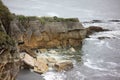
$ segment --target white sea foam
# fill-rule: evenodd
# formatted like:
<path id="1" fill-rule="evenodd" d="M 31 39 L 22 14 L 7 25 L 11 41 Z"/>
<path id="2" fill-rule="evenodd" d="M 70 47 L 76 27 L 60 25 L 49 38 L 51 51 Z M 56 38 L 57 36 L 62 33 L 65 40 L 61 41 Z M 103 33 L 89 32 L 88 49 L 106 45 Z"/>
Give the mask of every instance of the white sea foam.
<path id="1" fill-rule="evenodd" d="M 41 75 L 43 76 L 45 80 L 65 80 L 66 76 L 64 73 L 52 72 L 48 72 L 44 74 Z"/>
<path id="2" fill-rule="evenodd" d="M 101 41 L 99 42 L 95 42 L 95 44 L 96 44 L 100 46 L 101 46 L 105 44 L 105 41 Z"/>
<path id="3" fill-rule="evenodd" d="M 87 38 L 84 40 L 97 40 L 99 39 L 93 38 Z"/>
<path id="4" fill-rule="evenodd" d="M 105 32 L 100 32 L 90 36 L 92 38 L 105 37 L 113 38 L 117 38 L 120 39 L 120 38 L 116 36 L 120 36 L 120 31 L 107 31 Z"/>
<path id="5" fill-rule="evenodd" d="M 95 63 L 90 60 L 88 58 L 86 62 L 84 62 L 84 65 L 92 69 L 97 70 L 103 71 L 107 71 L 107 69 L 98 67 L 97 64 L 93 64 Z"/>
<path id="6" fill-rule="evenodd" d="M 106 42 L 106 45 L 108 48 L 113 50 L 114 48 L 110 46 L 108 42 Z"/>

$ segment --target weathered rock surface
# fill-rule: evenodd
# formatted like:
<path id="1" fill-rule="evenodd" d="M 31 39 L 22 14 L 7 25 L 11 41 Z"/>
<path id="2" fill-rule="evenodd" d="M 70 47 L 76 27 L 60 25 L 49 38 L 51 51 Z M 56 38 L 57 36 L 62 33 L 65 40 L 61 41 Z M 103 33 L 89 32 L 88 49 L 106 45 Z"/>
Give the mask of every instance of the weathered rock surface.
<path id="1" fill-rule="evenodd" d="M 15 80 L 16 77 L 18 72 L 19 72 L 20 63 L 19 59 L 19 55 L 17 51 L 16 44 L 15 46 L 15 42 L 10 36 L 10 25 L 11 15 L 8 9 L 8 8 L 5 7 L 1 1 L 1 0 L 0 1 L 0 80 Z"/>
<path id="2" fill-rule="evenodd" d="M 25 64 L 24 65 L 27 64 L 27 68 L 33 68 L 35 72 L 40 73 L 40 74 L 44 73 L 48 71 L 48 63 L 46 58 L 41 56 L 36 56 L 38 57 L 34 58 L 28 54 L 26 53 L 24 54 L 20 54 L 22 55 L 21 59 Z M 23 67 L 24 67 L 25 66 L 23 66 Z"/>
<path id="3" fill-rule="evenodd" d="M 20 45 L 19 48 L 20 52 L 25 52 L 29 54 L 30 56 L 34 57 L 38 56 L 34 53 L 36 52 L 32 52 L 34 51 L 29 48 L 31 47 L 23 46 Z"/>
<path id="4" fill-rule="evenodd" d="M 87 31 L 87 35 L 90 35 L 95 32 L 99 32 L 106 31 L 110 31 L 107 29 L 103 29 L 102 27 L 96 26 L 91 26 L 86 29 Z"/>
<path id="5" fill-rule="evenodd" d="M 34 71 L 39 73 L 41 74 L 44 73 L 48 71 L 48 65 L 47 60 L 43 57 L 39 57 L 35 60 Z"/>
<path id="6" fill-rule="evenodd" d="M 19 59 L 19 55 L 17 51 L 16 47 L 13 40 L 4 32 L 0 31 L 0 80 L 15 80 L 16 76 L 19 71 L 20 63 Z M 1 29 L 1 25 L 0 27 Z"/>
<path id="7" fill-rule="evenodd" d="M 34 58 L 27 54 L 24 54 L 24 56 L 22 60 L 24 61 L 22 62 L 26 62 L 24 63 L 30 66 L 30 67 L 34 67 Z"/>
<path id="8" fill-rule="evenodd" d="M 24 54 L 20 54 L 23 56 L 21 58 L 24 63 L 28 65 L 27 68 L 32 68 L 34 72 L 36 72 L 40 74 L 42 74 L 48 71 L 49 69 L 50 68 L 51 68 L 57 71 L 64 71 L 65 69 L 65 71 L 69 70 L 73 68 L 73 64 L 71 60 L 65 60 L 61 59 L 57 54 L 57 57 L 56 57 L 52 55 L 49 55 L 52 53 L 49 54 L 41 53 L 35 58 L 34 58 L 28 54 L 26 53 L 27 54 L 22 55 Z"/>
<path id="9" fill-rule="evenodd" d="M 24 42 L 24 45 L 29 47 L 32 48 L 53 48 L 61 46 L 61 47 L 74 46 L 80 46 L 82 42 L 82 38 L 83 40 L 86 36 L 86 31 L 82 25 L 79 21 L 74 22 L 70 21 L 64 22 L 66 21 L 45 21 L 45 22 L 43 25 L 39 20 L 38 18 L 32 19 L 28 19 L 25 17 L 24 16 L 25 20 L 24 18 L 23 22 L 17 18 L 14 19 L 11 23 L 11 34 L 18 42 L 21 41 L 19 42 Z"/>
<path id="10" fill-rule="evenodd" d="M 55 67 L 57 71 L 61 71 L 66 70 L 66 71 L 72 69 L 73 67 L 73 63 L 70 61 L 62 61 L 57 63 L 56 62 Z"/>

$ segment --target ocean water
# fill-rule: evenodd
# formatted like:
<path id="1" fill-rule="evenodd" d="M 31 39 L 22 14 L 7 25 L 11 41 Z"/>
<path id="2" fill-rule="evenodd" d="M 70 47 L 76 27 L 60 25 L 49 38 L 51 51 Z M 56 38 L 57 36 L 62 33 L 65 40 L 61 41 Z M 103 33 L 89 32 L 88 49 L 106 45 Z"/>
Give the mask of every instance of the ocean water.
<path id="1" fill-rule="evenodd" d="M 87 20 L 100 19 L 104 20 L 102 19 L 120 19 L 120 0 L 2 0 L 5 4 L 6 5 L 7 5 L 11 12 L 18 14 L 33 16 L 50 16 L 67 17 L 76 17 L 80 19 L 81 20 Z"/>

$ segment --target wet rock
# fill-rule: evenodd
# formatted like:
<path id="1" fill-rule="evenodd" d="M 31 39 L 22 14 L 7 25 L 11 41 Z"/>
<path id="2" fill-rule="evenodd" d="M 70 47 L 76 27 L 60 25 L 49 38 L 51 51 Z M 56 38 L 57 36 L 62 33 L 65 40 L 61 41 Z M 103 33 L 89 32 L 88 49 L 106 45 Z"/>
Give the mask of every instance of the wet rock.
<path id="1" fill-rule="evenodd" d="M 40 49 L 38 50 L 42 53 L 48 52 L 48 50 L 46 49 Z"/>
<path id="2" fill-rule="evenodd" d="M 54 54 L 58 54 L 58 52 L 54 50 L 50 50 L 49 53 Z"/>
<path id="3" fill-rule="evenodd" d="M 42 57 L 39 57 L 35 60 L 34 71 L 41 74 L 47 72 L 48 71 L 48 67 L 47 60 L 46 59 Z"/>
<path id="4" fill-rule="evenodd" d="M 71 52 L 76 52 L 76 50 L 72 47 L 68 50 Z"/>
<path id="5" fill-rule="evenodd" d="M 57 62 L 55 58 L 51 57 L 48 57 L 47 59 L 48 63 L 56 63 Z"/>
<path id="6" fill-rule="evenodd" d="M 93 20 L 90 22 L 95 23 L 102 23 L 104 21 L 100 20 Z"/>
<path id="7" fill-rule="evenodd" d="M 73 63 L 70 61 L 59 61 L 61 62 L 57 62 L 54 66 L 57 71 L 61 71 L 65 70 L 65 71 L 69 70 L 73 68 Z"/>
<path id="8" fill-rule="evenodd" d="M 91 26 L 86 29 L 87 31 L 87 35 L 89 35 L 95 32 L 99 32 L 106 31 L 110 31 L 107 29 L 103 29 L 102 27 L 96 26 Z"/>
<path id="9" fill-rule="evenodd" d="M 20 52 L 25 52 L 30 55 L 30 56 L 35 57 L 37 56 L 34 51 L 31 50 L 30 47 L 24 46 L 19 46 Z"/>
<path id="10" fill-rule="evenodd" d="M 99 37 L 97 38 L 101 40 L 106 39 L 110 39 L 110 37 Z"/>
<path id="11" fill-rule="evenodd" d="M 120 20 L 107 20 L 110 22 L 120 22 Z"/>
<path id="12" fill-rule="evenodd" d="M 29 68 L 33 67 L 32 68 L 34 67 L 34 58 L 32 57 L 28 54 L 24 54 L 24 57 L 22 54 L 23 59 L 22 59 L 25 64 L 29 65 Z"/>
<path id="13" fill-rule="evenodd" d="M 34 58 L 28 54 L 27 53 L 25 54 L 21 54 L 21 58 L 24 63 L 22 67 L 27 68 L 34 68 L 34 71 L 41 74 L 47 72 L 48 70 L 48 61 L 46 57 L 42 56 L 38 56 L 35 58 Z M 51 60 L 52 61 L 50 58 L 49 61 Z"/>

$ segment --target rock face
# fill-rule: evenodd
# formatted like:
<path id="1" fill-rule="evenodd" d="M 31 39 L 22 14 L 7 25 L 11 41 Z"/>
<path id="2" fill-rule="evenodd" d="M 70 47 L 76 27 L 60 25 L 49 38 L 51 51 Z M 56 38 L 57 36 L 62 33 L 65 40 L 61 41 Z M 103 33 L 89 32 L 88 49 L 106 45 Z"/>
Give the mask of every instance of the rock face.
<path id="1" fill-rule="evenodd" d="M 8 8 L 5 7 L 1 1 L 1 0 L 0 1 L 0 80 L 15 80 L 16 76 L 19 71 L 20 62 L 19 59 L 19 54 L 18 54 L 16 46 L 14 41 L 10 36 L 10 25 L 11 15 L 8 9 Z"/>
<path id="2" fill-rule="evenodd" d="M 38 19 L 43 19 L 41 18 L 32 18 L 31 20 L 31 17 L 23 17 L 23 19 L 21 19 L 20 15 L 19 17 L 14 19 L 11 23 L 11 35 L 19 42 L 24 42 L 25 47 L 26 46 L 29 46 L 31 48 L 53 48 L 61 46 L 61 47 L 76 46 L 81 46 L 82 40 L 83 38 L 84 40 L 86 33 L 85 35 L 86 31 L 85 29 L 84 29 L 82 25 L 78 20 L 79 19 L 72 19 L 73 21 L 67 19 L 63 19 L 63 21 L 61 20 L 62 21 L 57 21 L 53 18 L 45 18 L 44 25 L 43 22 Z M 57 19 L 62 19 L 60 18 L 59 18 Z M 49 20 L 49 21 L 46 20 L 50 19 Z M 54 21 L 51 21 L 52 20 Z"/>
<path id="3" fill-rule="evenodd" d="M 3 30 L 1 31 L 0 32 L 0 80 L 15 80 L 15 78 L 19 70 L 20 63 L 19 59 L 19 55 L 16 48 L 14 41 L 4 32 L 4 30 Z M 1 24 L 0 25 L 1 30 L 2 29 Z"/>

